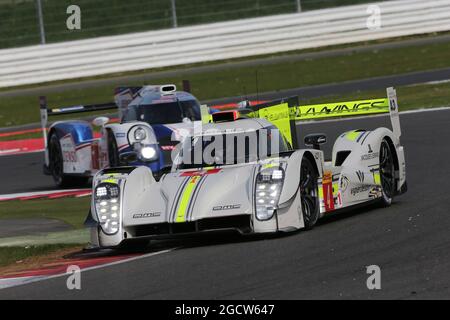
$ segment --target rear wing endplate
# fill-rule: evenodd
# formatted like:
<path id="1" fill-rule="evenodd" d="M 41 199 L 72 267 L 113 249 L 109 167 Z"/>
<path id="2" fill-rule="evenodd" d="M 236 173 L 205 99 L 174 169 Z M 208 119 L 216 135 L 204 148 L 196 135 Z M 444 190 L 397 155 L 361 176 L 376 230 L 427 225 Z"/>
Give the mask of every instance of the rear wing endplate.
<path id="1" fill-rule="evenodd" d="M 395 138 L 396 137 L 399 139 L 401 135 L 401 131 L 399 115 L 399 109 L 397 99 L 396 91 L 393 87 L 389 87 L 388 89 L 387 87 L 387 94 L 389 102 L 389 109 L 392 127 Z"/>

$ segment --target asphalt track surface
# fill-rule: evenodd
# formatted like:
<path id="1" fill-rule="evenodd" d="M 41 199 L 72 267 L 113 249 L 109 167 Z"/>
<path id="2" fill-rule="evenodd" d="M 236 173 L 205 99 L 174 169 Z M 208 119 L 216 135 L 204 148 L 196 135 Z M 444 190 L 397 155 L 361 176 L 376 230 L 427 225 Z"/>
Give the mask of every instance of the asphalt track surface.
<path id="1" fill-rule="evenodd" d="M 176 250 L 129 262 L 81 273 L 82 290 L 69 291 L 66 286 L 66 277 L 55 278 L 26 285 L 0 290 L 0 299 L 246 299 L 415 299 L 450 299 L 450 212 L 449 208 L 450 198 L 450 145 L 447 140 L 450 135 L 450 110 L 436 111 L 401 115 L 402 131 L 402 143 L 405 147 L 409 191 L 396 199 L 390 208 L 372 206 L 325 218 L 312 231 L 300 231 L 288 235 L 268 238 L 241 238 L 211 237 L 173 243 L 167 243 L 167 247 L 182 246 Z M 326 132 L 330 142 L 323 148 L 328 155 L 335 137 L 340 133 L 350 129 L 364 128 L 369 129 L 386 124 L 387 116 L 316 124 L 299 125 L 301 136 L 310 132 Z M 368 290 L 366 268 L 370 265 L 378 265 L 381 269 L 381 290 Z"/>
<path id="2" fill-rule="evenodd" d="M 52 177 L 43 174 L 44 154 L 43 152 L 36 152 L 27 154 L 8 156 L 0 156 L 0 167 L 2 168 L 3 176 L 3 182 L 0 186 L 0 194 L 7 194 L 27 192 L 52 190 L 56 190 Z"/>

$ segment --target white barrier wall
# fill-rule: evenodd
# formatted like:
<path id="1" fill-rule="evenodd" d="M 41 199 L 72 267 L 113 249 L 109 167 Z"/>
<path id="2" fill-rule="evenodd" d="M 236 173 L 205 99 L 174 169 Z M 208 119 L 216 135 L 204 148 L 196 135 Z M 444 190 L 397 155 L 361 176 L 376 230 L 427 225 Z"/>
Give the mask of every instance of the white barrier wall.
<path id="1" fill-rule="evenodd" d="M 450 0 L 397 0 L 392 1 L 311 11 L 302 13 L 280 15 L 164 30 L 96 38 L 84 40 L 0 50 L 0 87 L 6 87 L 114 73 L 250 56 L 325 46 L 450 30 Z M 368 7 L 374 4 L 381 8 L 381 27 L 376 29 L 366 27 L 369 18 Z"/>

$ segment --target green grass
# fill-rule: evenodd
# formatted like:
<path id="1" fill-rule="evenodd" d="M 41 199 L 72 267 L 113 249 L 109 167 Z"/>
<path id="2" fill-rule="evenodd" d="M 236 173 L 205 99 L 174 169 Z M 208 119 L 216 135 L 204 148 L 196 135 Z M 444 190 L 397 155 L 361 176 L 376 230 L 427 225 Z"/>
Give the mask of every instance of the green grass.
<path id="1" fill-rule="evenodd" d="M 42 0 L 44 21 L 47 42 L 54 42 L 81 39 L 94 37 L 168 28 L 172 28 L 171 0 L 129 0 L 125 2 L 121 0 Z M 291 13 L 296 11 L 296 0 L 183 0 L 176 0 L 177 8 L 178 25 L 183 26 L 223 21 L 285 13 Z M 40 42 L 39 28 L 37 19 L 35 1 L 11 0 L 9 1 L 0 1 L 0 29 L 3 33 L 0 37 L 0 48 L 37 44 Z M 371 2 L 371 0 L 330 0 L 326 1 L 302 0 L 302 10 L 309 10 L 346 5 Z M 81 9 L 81 30 L 67 30 L 66 25 L 67 16 L 66 9 L 70 4 L 77 4 Z"/>
<path id="2" fill-rule="evenodd" d="M 441 107 L 446 106 L 450 106 L 450 82 L 444 82 L 446 83 L 432 84 L 425 84 L 410 86 L 406 86 L 396 87 L 401 111 L 416 109 Z M 300 99 L 301 105 L 344 101 L 365 99 L 372 98 L 378 98 L 386 96 L 385 90 L 372 90 L 370 91 L 360 91 L 344 94 L 346 95 L 328 95 L 317 98 L 305 99 Z M 7 141 L 31 138 L 42 138 L 42 133 L 31 133 L 29 134 L 5 137 L 0 137 L 0 141 Z"/>
<path id="3" fill-rule="evenodd" d="M 8 201 L 0 203 L 0 224 L 2 219 L 16 219 L 39 218 L 48 218 L 57 219 L 67 223 L 77 229 L 84 228 L 83 224 L 89 210 L 90 204 L 90 197 L 84 197 L 80 198 L 68 198 L 21 201 Z"/>
<path id="4" fill-rule="evenodd" d="M 75 247 L 79 247 L 79 245 L 75 245 L 71 244 L 70 245 L 62 244 L 54 244 L 50 245 L 46 245 L 23 247 L 0 247 L 0 267 L 7 266 L 23 260 L 27 258 L 45 255 L 59 250 L 64 249 Z"/>
<path id="5" fill-rule="evenodd" d="M 151 83 L 174 83 L 181 87 L 182 80 L 188 78 L 191 82 L 193 92 L 200 100 L 204 100 L 232 96 L 242 96 L 257 92 L 255 78 L 258 74 L 259 92 L 271 91 L 298 87 L 353 80 L 418 71 L 450 67 L 450 42 L 441 43 L 357 53 L 350 53 L 333 57 L 327 57 L 257 66 L 224 69 L 185 75 L 181 70 L 178 76 L 170 78 L 159 78 Z M 39 122 L 38 95 L 23 95 L 12 97 L 3 97 L 0 102 L 0 127 L 4 127 L 36 122 Z M 87 103 L 100 103 L 112 100 L 112 93 L 115 86 L 111 84 L 93 88 L 73 89 L 47 94 L 50 107 L 73 105 Z M 131 82 L 126 85 L 142 85 L 142 82 Z"/>
<path id="6" fill-rule="evenodd" d="M 425 84 L 410 86 L 406 86 L 396 87 L 399 106 L 400 111 L 429 108 L 444 107 L 450 106 L 450 82 L 444 82 L 446 83 L 432 84 Z M 324 97 L 299 100 L 301 105 L 322 103 L 335 102 L 373 98 L 380 98 L 386 96 L 386 90 L 371 90 L 369 91 L 360 91 L 342 95 L 329 95 Z"/>

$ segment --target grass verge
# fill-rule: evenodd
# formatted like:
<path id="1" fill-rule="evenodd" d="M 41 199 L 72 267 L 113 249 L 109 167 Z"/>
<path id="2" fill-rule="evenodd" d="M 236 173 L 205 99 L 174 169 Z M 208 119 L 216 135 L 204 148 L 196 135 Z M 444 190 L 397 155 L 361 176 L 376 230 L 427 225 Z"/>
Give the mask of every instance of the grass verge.
<path id="1" fill-rule="evenodd" d="M 43 259 L 51 257 L 61 257 L 66 254 L 82 249 L 82 245 L 54 244 L 50 245 L 46 245 L 23 247 L 0 247 L 0 271 L 2 275 L 12 271 L 17 271 L 29 269 L 42 265 Z M 3 268 L 8 267 L 10 268 Z"/>
<path id="2" fill-rule="evenodd" d="M 77 229 L 83 228 L 83 224 L 89 210 L 90 202 L 90 197 L 84 197 L 80 198 L 42 199 L 23 201 L 8 201 L 0 203 L 0 224 L 2 219 L 16 219 L 39 218 L 48 218 L 57 219 L 67 223 Z"/>
<path id="3" fill-rule="evenodd" d="M 244 96 L 249 93 L 279 90 L 320 84 L 331 83 L 419 71 L 444 68 L 450 66 L 450 42 L 440 43 L 355 53 L 350 52 L 339 56 L 325 57 L 266 65 L 260 65 L 225 69 L 191 74 L 187 77 L 181 70 L 175 77 L 158 79 L 151 82 L 166 83 L 174 83 L 181 87 L 182 80 L 188 78 L 191 82 L 193 93 L 201 100 L 205 100 L 230 96 Z M 0 127 L 11 126 L 39 122 L 38 98 L 36 94 L 12 97 L 2 97 L 0 104 Z M 69 89 L 47 95 L 51 107 L 91 103 L 111 102 L 114 83 L 87 89 Z M 143 85 L 142 81 L 133 81 L 125 85 Z M 256 84 L 256 76 L 258 80 L 258 91 Z"/>
<path id="4" fill-rule="evenodd" d="M 428 84 L 423 84 L 406 86 L 396 87 L 400 112 L 401 111 L 420 109 L 442 107 L 450 106 L 450 82 L 442 82 L 444 83 Z M 386 92 L 383 88 L 379 90 L 359 91 L 343 95 L 331 95 L 324 97 L 299 100 L 301 105 L 334 102 L 356 100 L 372 98 L 386 97 Z"/>
<path id="5" fill-rule="evenodd" d="M 90 201 L 89 197 L 83 198 L 71 198 L 40 200 L 18 201 L 9 201 L 0 203 L 0 224 L 2 219 L 52 218 L 57 219 L 69 224 L 76 229 L 82 229 L 84 220 L 89 209 Z M 66 244 L 53 243 L 49 244 L 29 245 L 25 246 L 15 245 L 6 247 L 0 247 L 0 274 L 7 274 L 38 267 L 62 257 L 69 253 L 81 250 L 86 245 L 81 243 L 79 244 L 70 243 Z"/>

